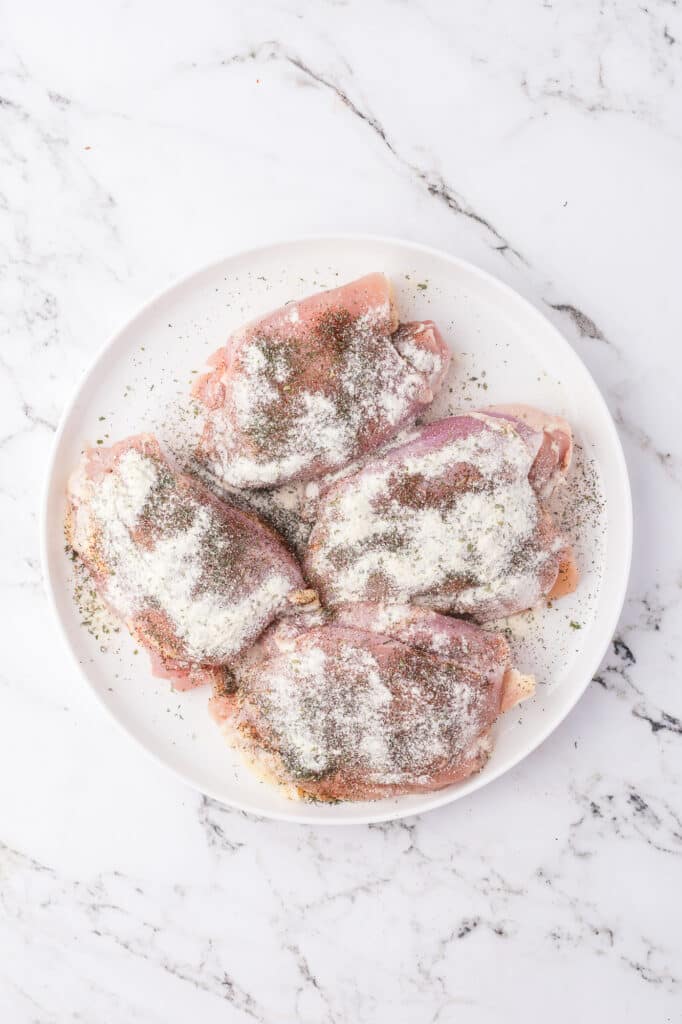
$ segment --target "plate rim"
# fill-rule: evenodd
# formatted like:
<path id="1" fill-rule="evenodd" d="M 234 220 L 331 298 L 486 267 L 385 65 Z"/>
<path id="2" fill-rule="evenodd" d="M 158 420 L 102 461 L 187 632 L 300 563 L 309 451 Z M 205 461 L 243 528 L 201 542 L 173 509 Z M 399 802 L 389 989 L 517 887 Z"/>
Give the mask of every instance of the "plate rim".
<path id="1" fill-rule="evenodd" d="M 89 361 L 65 403 L 52 441 L 41 490 L 39 514 L 40 555 L 43 584 L 52 618 L 73 665 L 92 696 L 128 739 L 153 760 L 185 785 L 225 806 L 264 820 L 273 820 L 290 824 L 329 827 L 368 825 L 418 816 L 469 796 L 506 774 L 537 750 L 568 716 L 585 692 L 609 648 L 625 603 L 631 569 L 633 542 L 633 503 L 628 467 L 619 433 L 602 392 L 587 366 L 564 335 L 536 305 L 505 282 L 473 263 L 436 247 L 406 239 L 369 233 L 341 232 L 329 234 L 325 232 L 280 239 L 227 253 L 173 279 L 144 302 L 111 333 Z M 227 262 L 240 257 L 253 257 L 268 250 L 304 243 L 333 243 L 338 241 L 381 244 L 418 252 L 443 260 L 468 272 L 497 289 L 550 330 L 563 355 L 574 362 L 586 376 L 608 427 L 611 448 L 625 501 L 622 509 L 624 534 L 620 577 L 617 581 L 617 600 L 612 602 L 607 622 L 602 628 L 601 640 L 593 645 L 595 652 L 584 682 L 573 687 L 548 724 L 539 730 L 521 753 L 483 777 L 481 773 L 425 797 L 419 808 L 380 810 L 383 801 L 376 801 L 377 812 L 352 815 L 343 818 L 322 820 L 305 813 L 287 813 L 254 807 L 251 803 L 229 798 L 194 781 L 152 749 L 130 730 L 112 707 L 107 704 L 88 675 L 68 637 L 57 602 L 55 585 L 51 575 L 48 543 L 49 527 L 48 507 L 59 448 L 69 420 L 91 377 L 133 322 L 142 317 L 171 292 Z"/>

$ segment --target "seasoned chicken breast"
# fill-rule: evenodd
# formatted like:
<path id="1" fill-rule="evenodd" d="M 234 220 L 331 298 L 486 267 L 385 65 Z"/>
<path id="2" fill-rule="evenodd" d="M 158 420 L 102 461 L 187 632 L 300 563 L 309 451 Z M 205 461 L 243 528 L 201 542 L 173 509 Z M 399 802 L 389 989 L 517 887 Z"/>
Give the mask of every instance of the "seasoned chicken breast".
<path id="1" fill-rule="evenodd" d="M 298 565 L 276 534 L 256 518 L 219 501 L 194 479 L 173 469 L 153 435 L 138 435 L 111 446 L 87 450 L 68 483 L 69 510 L 67 528 L 70 543 L 88 567 L 105 602 L 150 653 L 157 673 L 170 677 L 179 688 L 216 678 L 215 671 L 235 657 L 281 614 L 315 598 L 306 590 Z"/>
<path id="2" fill-rule="evenodd" d="M 567 424 L 536 411 L 514 407 L 513 411 L 499 408 L 450 417 L 417 430 L 405 444 L 392 447 L 380 457 L 368 459 L 356 473 L 346 476 L 322 493 L 304 560 L 306 575 L 328 605 L 361 601 L 417 604 L 484 622 L 530 608 L 549 595 L 557 596 L 574 588 L 578 577 L 570 548 L 542 502 L 566 472 L 570 460 L 571 434 Z"/>
<path id="3" fill-rule="evenodd" d="M 374 273 L 341 287 L 291 303 L 236 331 L 211 359 L 212 370 L 197 381 L 194 391 L 205 419 L 198 457 L 221 484 L 241 488 L 273 487 L 295 480 L 308 480 L 338 469 L 388 440 L 430 403 L 447 371 L 451 355 L 432 321 L 399 324 L 390 284 L 385 274 Z"/>
<path id="4" fill-rule="evenodd" d="M 467 777 L 482 767 L 492 750 L 491 727 L 499 713 L 533 693 L 534 681 L 511 668 L 506 640 L 469 623 L 459 622 L 422 608 L 357 606 L 342 607 L 326 624 L 308 626 L 302 616 L 270 629 L 265 634 L 255 658 L 251 651 L 237 671 L 238 688 L 216 685 L 211 703 L 213 715 L 259 773 L 284 786 L 290 794 L 325 800 L 362 800 L 438 789 Z"/>

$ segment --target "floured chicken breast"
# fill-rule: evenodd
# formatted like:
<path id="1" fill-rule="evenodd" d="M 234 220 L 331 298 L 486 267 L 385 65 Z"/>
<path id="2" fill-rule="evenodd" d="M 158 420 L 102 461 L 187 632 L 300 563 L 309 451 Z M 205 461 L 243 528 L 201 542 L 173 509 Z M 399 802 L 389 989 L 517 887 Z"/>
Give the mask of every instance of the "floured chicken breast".
<path id="1" fill-rule="evenodd" d="M 432 321 L 399 324 L 388 277 L 377 272 L 341 287 L 291 303 L 236 331 L 211 359 L 212 371 L 199 379 L 193 390 L 205 417 L 198 458 L 220 483 L 239 488 L 275 487 L 293 480 L 309 480 L 337 469 L 383 444 L 431 402 L 447 371 L 451 355 Z"/>
<path id="2" fill-rule="evenodd" d="M 303 617 L 272 627 L 240 666 L 236 691 L 217 684 L 210 708 L 231 743 L 238 747 L 258 773 L 284 786 L 289 795 L 325 800 L 363 800 L 438 789 L 465 778 L 483 767 L 492 749 L 491 727 L 499 714 L 534 692 L 534 681 L 511 669 L 506 640 L 476 627 L 421 608 L 360 606 L 339 609 L 331 622 L 306 628 Z"/>
<path id="3" fill-rule="evenodd" d="M 137 435 L 111 447 L 88 449 L 68 482 L 67 538 L 90 571 L 103 600 L 150 653 L 156 674 L 171 678 L 177 688 L 183 688 L 223 676 L 221 670 L 280 615 L 315 601 L 315 595 L 306 589 L 297 563 L 274 532 L 259 520 L 216 499 L 199 482 L 173 469 L 152 435 Z"/>
<path id="4" fill-rule="evenodd" d="M 321 495 L 304 562 L 307 577 L 327 605 L 362 601 L 416 604 L 486 622 L 533 607 L 543 598 L 575 590 L 577 574 L 570 547 L 542 502 L 567 472 L 571 454 L 571 431 L 564 421 L 524 407 L 499 407 L 457 416 L 418 429 L 409 441 L 386 452 L 381 458 L 370 458 L 357 473 L 340 480 Z"/>

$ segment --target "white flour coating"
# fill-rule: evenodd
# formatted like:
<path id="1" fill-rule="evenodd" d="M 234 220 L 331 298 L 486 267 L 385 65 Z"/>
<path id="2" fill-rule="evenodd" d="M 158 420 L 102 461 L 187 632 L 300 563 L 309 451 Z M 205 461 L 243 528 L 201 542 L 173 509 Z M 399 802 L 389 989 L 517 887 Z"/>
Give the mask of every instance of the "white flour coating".
<path id="1" fill-rule="evenodd" d="M 530 486 L 528 495 L 523 494 L 524 488 L 511 484 L 496 488 L 492 495 L 504 509 L 493 519 L 491 495 L 470 492 L 459 496 L 454 509 L 444 512 L 434 507 L 408 511 L 400 527 L 403 543 L 402 551 L 384 550 L 381 555 L 381 569 L 393 582 L 398 592 L 407 598 L 412 589 L 416 574 L 425 590 L 437 589 L 448 574 L 463 577 L 472 573 L 485 580 L 496 580 L 505 569 L 508 551 L 531 535 L 537 522 L 535 504 Z M 376 552 L 368 552 L 355 561 L 352 568 L 340 574 L 342 580 L 347 580 L 349 597 L 353 586 L 364 588 L 377 568 Z M 355 541 L 362 541 L 395 528 L 395 520 L 389 516 L 376 518 L 362 529 L 356 520 L 349 532 Z M 397 517 L 398 509 L 394 504 L 392 511 Z"/>
<path id="2" fill-rule="evenodd" d="M 438 373 L 442 368 L 444 362 L 438 353 L 419 346 L 414 342 L 413 337 L 398 336 L 395 340 L 395 346 L 399 353 L 417 370 L 429 376 Z"/>
<path id="3" fill-rule="evenodd" d="M 323 478 L 306 482 L 296 482 L 291 485 L 285 485 L 277 490 L 270 492 L 274 495 L 287 490 L 287 487 L 296 487 L 297 514 L 303 519 L 312 524 L 315 518 L 318 504 L 321 494 L 331 489 L 335 483 L 356 473 L 365 465 L 387 455 L 390 451 L 407 443 L 415 437 L 415 428 L 410 424 L 378 448 L 335 471 L 325 474 Z"/>
<path id="4" fill-rule="evenodd" d="M 384 765 L 389 757 L 382 713 L 389 706 L 392 698 L 390 691 L 381 680 L 377 664 L 370 652 L 359 648 L 340 645 L 333 660 L 347 672 L 362 673 L 364 685 L 360 691 L 354 691 L 350 703 L 334 691 L 327 674 L 327 655 L 322 648 L 311 646 L 291 654 L 289 664 L 283 669 L 281 664 L 268 676 L 270 724 L 295 759 L 303 773 L 320 773 L 329 769 L 330 763 L 347 754 L 342 748 L 351 726 L 349 715 L 356 715 L 362 726 L 357 735 L 356 754 L 366 766 Z M 339 738 L 329 743 L 330 730 Z"/>
<path id="5" fill-rule="evenodd" d="M 291 681 L 288 673 L 277 670 L 268 675 L 269 691 L 268 707 L 270 711 L 272 729 L 279 738 L 286 738 L 286 743 L 295 749 L 302 771 L 316 773 L 324 770 L 327 763 L 327 755 L 314 724 L 301 714 L 300 709 L 290 693 Z M 323 678 L 326 655 L 324 651 L 318 648 L 313 648 L 294 659 L 295 670 L 293 674 L 300 683 L 301 691 L 315 684 L 315 680 Z"/>
<path id="6" fill-rule="evenodd" d="M 309 536 L 312 524 L 304 514 L 304 507 L 307 503 L 305 485 L 298 481 L 275 488 L 236 488 L 218 480 L 202 465 L 194 465 L 194 470 L 212 491 L 224 500 L 243 511 L 255 514 L 278 533 L 295 553 L 302 555 Z"/>
<path id="7" fill-rule="evenodd" d="M 507 665 L 508 656 L 504 646 L 486 643 L 491 636 L 478 627 L 465 623 L 457 619 L 411 605 L 382 603 L 378 604 L 353 603 L 339 606 L 333 613 L 333 624 L 343 627 L 367 631 L 375 635 L 383 634 L 405 644 L 449 659 L 458 664 L 464 664 L 468 670 L 478 672 L 488 679 L 502 673 Z M 469 639 L 473 639 L 473 650 Z"/>
<path id="8" fill-rule="evenodd" d="M 473 432 L 464 437 L 454 439 L 427 452 L 401 459 L 401 465 L 406 472 L 431 477 L 439 476 L 444 470 L 452 470 L 459 466 L 473 465 L 486 479 L 493 479 L 506 468 L 516 477 L 527 476 L 536 453 L 530 450 L 527 443 L 508 422 L 479 412 L 466 413 L 467 418 L 484 423 L 486 429 L 478 433 Z"/>
<path id="9" fill-rule="evenodd" d="M 538 500 L 527 478 L 533 456 L 520 436 L 503 422 L 484 418 L 489 429 L 450 441 L 423 454 L 403 458 L 398 462 L 373 465 L 350 480 L 328 502 L 317 525 L 321 541 L 312 558 L 316 577 L 329 580 L 335 602 L 358 600 L 371 591 L 372 579 L 378 575 L 389 581 L 392 601 L 405 602 L 419 594 L 428 596 L 453 577 L 472 580 L 470 587 L 458 596 L 458 603 L 474 607 L 479 600 L 503 599 L 506 593 L 517 594 L 527 586 L 532 604 L 537 598 L 537 572 L 548 551 L 527 552 L 522 566 L 511 567 L 509 557 L 531 539 L 538 523 Z M 407 505 L 394 490 L 402 484 L 445 476 L 452 478 L 472 466 L 483 476 L 482 485 L 453 495 L 451 502 L 414 508 Z"/>
<path id="10" fill-rule="evenodd" d="M 313 435 L 315 451 L 319 454 L 323 454 L 326 460 L 334 464 L 348 457 L 354 443 L 354 428 L 352 422 L 340 419 L 337 406 L 334 400 L 321 392 L 306 392 L 300 396 L 302 411 L 297 420 L 296 429 L 301 431 L 303 439 Z"/>
<path id="11" fill-rule="evenodd" d="M 271 610 L 283 601 L 292 588 L 291 581 L 281 574 L 272 573 L 244 596 L 230 595 L 228 581 L 221 591 L 199 585 L 206 566 L 203 554 L 210 533 L 216 526 L 210 507 L 185 498 L 193 513 L 191 525 L 159 538 L 148 551 L 131 536 L 146 503 L 159 483 L 158 462 L 131 448 L 121 456 L 114 472 L 108 473 L 93 490 L 88 512 L 93 518 L 103 555 L 112 571 L 106 582 L 104 596 L 108 603 L 128 620 L 138 612 L 157 606 L 170 618 L 177 636 L 184 642 L 188 657 L 197 661 L 220 660 L 239 650 L 253 630 L 253 624 L 269 619 Z"/>
<path id="12" fill-rule="evenodd" d="M 322 366 L 322 390 L 310 390 L 297 384 L 297 374 L 308 372 L 300 340 L 288 341 L 285 335 L 277 338 L 252 336 L 245 339 L 234 369 L 221 378 L 228 396 L 225 404 L 210 414 L 213 430 L 213 473 L 234 486 L 245 487 L 257 482 L 263 487 L 304 472 L 314 462 L 333 469 L 358 455 L 361 436 L 368 424 L 380 422 L 388 432 L 405 421 L 424 396 L 425 373 L 431 373 L 435 358 L 411 341 L 409 358 L 403 358 L 385 331 L 390 307 L 384 303 L 354 320 L 347 330 L 342 355 L 333 356 L 334 380 L 326 379 Z M 283 392 L 280 386 L 290 382 L 290 391 Z M 419 361 L 429 364 L 423 371 Z"/>
<path id="13" fill-rule="evenodd" d="M 310 641 L 300 646 L 284 663 L 281 659 L 259 666 L 259 704 L 266 721 L 267 733 L 273 735 L 284 761 L 294 777 L 320 777 L 339 769 L 360 775 L 365 783 L 385 785 L 428 781 L 428 773 L 446 762 L 451 766 L 477 748 L 485 700 L 449 666 L 429 662 L 427 687 L 415 680 L 412 661 L 403 670 L 393 662 L 388 676 L 370 650 L 341 640 L 330 652 Z"/>
<path id="14" fill-rule="evenodd" d="M 80 502 L 89 503 L 85 505 L 88 514 L 76 518 L 76 547 L 86 545 L 90 514 L 97 512 L 97 504 L 108 502 L 107 514 L 111 517 L 113 528 L 121 532 L 133 529 L 144 508 L 150 494 L 158 482 L 158 470 L 153 460 L 145 458 L 132 449 L 123 454 L 119 461 L 120 481 L 116 482 L 114 474 L 108 474 L 101 487 L 92 494 L 92 485 L 87 474 L 85 462 L 81 464 L 70 480 L 70 494 Z"/>
<path id="15" fill-rule="evenodd" d="M 380 609 L 375 618 L 375 629 L 387 631 L 387 635 L 396 637 L 402 641 L 422 648 L 439 655 L 452 658 L 455 656 L 453 638 L 445 628 L 440 628 L 431 621 L 426 625 L 415 616 L 414 609 L 399 605 L 387 605 L 379 606 Z M 468 645 L 466 638 L 459 638 L 458 643 L 460 652 L 466 653 Z M 400 633 L 396 632 L 394 627 L 399 627 Z M 415 642 L 415 637 L 419 637 L 419 643 Z"/>
<path id="16" fill-rule="evenodd" d="M 398 605 L 383 604 L 372 607 L 372 627 L 373 631 L 380 632 L 400 625 L 409 624 L 409 611 L 404 606 Z"/>

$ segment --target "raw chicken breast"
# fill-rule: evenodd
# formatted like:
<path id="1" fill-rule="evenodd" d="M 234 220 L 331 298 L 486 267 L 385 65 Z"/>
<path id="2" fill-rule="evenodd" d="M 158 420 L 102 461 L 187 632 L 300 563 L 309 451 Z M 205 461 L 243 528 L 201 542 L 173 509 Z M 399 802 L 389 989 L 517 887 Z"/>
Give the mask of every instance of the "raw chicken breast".
<path id="1" fill-rule="evenodd" d="M 275 534 L 255 517 L 220 502 L 192 478 L 172 469 L 153 435 L 139 435 L 107 448 L 88 449 L 69 480 L 67 534 L 73 547 L 89 569 L 105 602 L 150 652 L 156 674 L 171 678 L 178 689 L 207 681 L 222 681 L 221 668 L 256 638 L 281 613 L 316 599 L 306 588 L 297 563 Z"/>
<path id="2" fill-rule="evenodd" d="M 487 622 L 534 606 L 543 598 L 574 590 L 578 578 L 570 549 L 541 500 L 567 471 L 571 446 L 569 426 L 544 414 L 515 407 L 514 413 L 501 408 L 452 417 L 419 429 L 406 444 L 392 448 L 380 458 L 369 459 L 358 472 L 337 482 L 320 499 L 304 562 L 310 585 L 318 587 L 323 601 L 330 605 L 353 602 L 413 603 Z"/>
<path id="3" fill-rule="evenodd" d="M 198 380 L 194 392 L 206 416 L 198 456 L 209 472 L 224 484 L 240 488 L 274 487 L 293 480 L 308 480 L 337 469 L 381 445 L 431 402 L 447 371 L 450 359 L 449 350 L 432 322 L 399 324 L 388 278 L 376 272 L 341 287 L 291 303 L 236 331 L 211 359 L 212 371 Z"/>
<path id="4" fill-rule="evenodd" d="M 508 647 L 503 638 L 423 609 L 388 609 L 357 606 L 339 610 L 334 622 L 313 628 L 276 626 L 266 632 L 259 656 L 240 670 L 238 691 L 216 686 L 211 711 L 227 735 L 260 774 L 286 787 L 289 794 L 324 800 L 363 800 L 438 789 L 467 777 L 482 768 L 492 749 L 490 729 L 499 713 L 533 693 L 534 681 L 510 669 Z"/>

